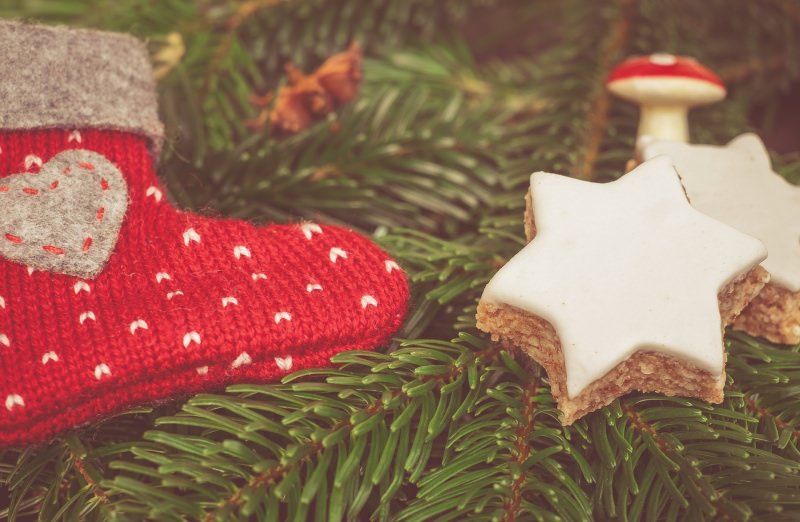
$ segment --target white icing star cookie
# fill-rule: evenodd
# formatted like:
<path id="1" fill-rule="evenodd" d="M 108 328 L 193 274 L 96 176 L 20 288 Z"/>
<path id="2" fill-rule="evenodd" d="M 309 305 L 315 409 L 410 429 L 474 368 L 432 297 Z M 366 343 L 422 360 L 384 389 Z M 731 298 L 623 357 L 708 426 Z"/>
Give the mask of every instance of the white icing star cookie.
<path id="1" fill-rule="evenodd" d="M 772 170 L 769 157 L 762 141 L 754 134 L 744 134 L 731 141 L 727 146 L 693 145 L 664 141 L 643 140 L 641 151 L 643 157 L 648 158 L 663 154 L 668 155 L 678 170 L 693 206 L 702 212 L 761 240 L 768 249 L 768 257 L 761 265 L 771 273 L 770 283 L 734 323 L 734 327 L 778 343 L 793 344 L 800 342 L 800 187 L 791 184 Z"/>
<path id="2" fill-rule="evenodd" d="M 673 394 L 687 394 L 687 387 L 643 383 L 612 371 L 642 350 L 684 362 L 700 370 L 718 393 L 712 396 L 720 399 L 724 376 L 724 355 L 719 295 L 736 280 L 740 280 L 767 256 L 762 242 L 710 218 L 691 207 L 668 157 L 651 159 L 615 182 L 601 185 L 541 172 L 531 175 L 532 214 L 536 237 L 496 273 L 485 289 L 478 309 L 478 326 L 508 344 L 521 347 L 545 366 L 553 384 L 554 373 L 564 371 L 565 383 L 556 382 L 552 392 L 567 415 L 566 423 L 613 400 L 614 396 L 636 388 Z M 609 396 L 582 400 L 580 396 L 610 374 L 615 379 Z M 558 339 L 549 339 L 537 319 L 550 323 Z M 637 372 L 659 372 L 650 359 Z"/>
<path id="3" fill-rule="evenodd" d="M 741 231 L 760 239 L 767 248 L 769 257 L 761 264 L 771 273 L 771 282 L 794 292 L 800 291 L 800 187 L 792 185 L 772 170 L 769 157 L 761 140 L 754 134 L 743 134 L 725 146 L 696 145 L 664 141 L 645 143 L 642 149 L 643 158 L 647 159 L 664 154 L 668 155 L 676 167 L 692 204 L 696 209 Z"/>

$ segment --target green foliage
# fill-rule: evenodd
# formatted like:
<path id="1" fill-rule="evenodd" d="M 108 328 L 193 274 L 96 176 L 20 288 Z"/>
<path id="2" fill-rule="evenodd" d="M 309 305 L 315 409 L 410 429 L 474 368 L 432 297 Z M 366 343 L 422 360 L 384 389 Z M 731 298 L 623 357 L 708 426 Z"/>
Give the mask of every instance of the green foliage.
<path id="1" fill-rule="evenodd" d="M 531 361 L 502 351 L 474 329 L 474 306 L 486 281 L 523 243 L 521 216 L 528 174 L 539 169 L 607 180 L 620 176 L 630 155 L 636 122 L 635 107 L 616 101 L 603 110 L 603 82 L 608 66 L 629 54 L 662 50 L 692 54 L 733 79 L 729 101 L 692 113 L 692 129 L 697 141 L 723 142 L 752 125 L 768 134 L 793 84 L 797 89 L 800 16 L 792 1 L 529 2 L 524 0 L 442 2 L 434 0 L 197 2 L 12 0 L 0 8 L 0 15 L 130 31 L 150 39 L 155 53 L 171 31 L 181 33 L 187 51 L 160 84 L 163 115 L 171 136 L 160 168 L 179 204 L 259 221 L 284 221 L 308 218 L 350 225 L 373 235 L 404 265 L 415 290 L 409 317 L 392 348 L 374 353 L 354 352 L 335 356 L 333 369 L 298 372 L 273 385 L 241 384 L 179 404 L 139 409 L 73 432 L 42 447 L 0 451 L 0 477 L 9 497 L 0 517 L 12 520 L 589 520 L 797 520 L 800 516 L 800 347 L 777 347 L 737 334 L 728 335 L 728 384 L 723 405 L 634 393 L 566 428 L 560 426 L 545 377 Z M 357 37 L 366 49 L 365 82 L 357 101 L 298 136 L 277 140 L 244 124 L 258 113 L 249 96 L 280 87 L 286 59 L 310 69 Z M 782 175 L 800 182 L 800 149 L 774 157 Z"/>

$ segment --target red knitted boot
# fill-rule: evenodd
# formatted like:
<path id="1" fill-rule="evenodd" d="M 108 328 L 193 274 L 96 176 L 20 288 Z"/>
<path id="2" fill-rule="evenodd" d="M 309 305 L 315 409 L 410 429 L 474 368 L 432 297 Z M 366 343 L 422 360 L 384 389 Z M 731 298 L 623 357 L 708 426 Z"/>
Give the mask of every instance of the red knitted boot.
<path id="1" fill-rule="evenodd" d="M 154 174 L 153 158 L 162 143 L 148 57 L 142 44 L 127 35 L 5 23 L 0 23 L 0 42 L 6 47 L 0 70 L 0 186 L 0 445 L 33 443 L 128 406 L 187 394 L 238 381 L 273 380 L 299 368 L 326 365 L 330 356 L 342 350 L 374 348 L 387 340 L 402 323 L 408 296 L 407 283 L 397 264 L 367 239 L 343 229 L 310 223 L 259 228 L 241 221 L 208 219 L 171 208 Z"/>

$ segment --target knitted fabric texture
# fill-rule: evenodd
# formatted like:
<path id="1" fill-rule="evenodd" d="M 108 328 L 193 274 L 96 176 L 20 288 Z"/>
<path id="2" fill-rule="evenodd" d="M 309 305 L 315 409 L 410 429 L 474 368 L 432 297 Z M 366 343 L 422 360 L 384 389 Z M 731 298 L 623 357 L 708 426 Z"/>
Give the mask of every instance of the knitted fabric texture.
<path id="1" fill-rule="evenodd" d="M 3 102 L 0 108 L 0 129 L 64 128 L 68 129 L 94 127 L 132 131 L 150 136 L 157 156 L 162 141 L 163 127 L 158 118 L 156 94 L 147 49 L 142 42 L 130 35 L 100 31 L 25 24 L 11 21 L 0 21 L 0 98 Z"/>
<path id="2" fill-rule="evenodd" d="M 396 263 L 367 239 L 341 228 L 307 223 L 260 228 L 235 220 L 215 220 L 177 211 L 168 204 L 155 177 L 146 138 L 128 133 L 83 129 L 81 145 L 68 142 L 69 131 L 51 130 L 0 133 L 0 172 L 11 172 L 32 152 L 46 162 L 64 150 L 78 146 L 94 150 L 116 164 L 126 179 L 131 200 L 113 254 L 98 278 L 89 280 L 38 270 L 0 257 L 0 404 L 0 445 L 21 444 L 44 440 L 69 427 L 96 419 L 127 406 L 213 388 L 232 382 L 273 380 L 300 368 L 328 365 L 328 357 L 342 350 L 371 349 L 385 342 L 403 321 L 408 293 L 406 280 Z"/>
<path id="3" fill-rule="evenodd" d="M 342 228 L 310 223 L 257 227 L 242 221 L 211 219 L 171 208 L 154 173 L 151 134 L 144 129 L 112 130 L 101 128 L 8 129 L 0 132 L 0 186 L 50 190 L 50 184 L 32 185 L 34 176 L 53 182 L 47 167 L 90 154 L 93 162 L 109 161 L 119 173 L 127 191 L 127 208 L 111 255 L 95 279 L 67 275 L 0 256 L 0 446 L 21 445 L 44 441 L 68 428 L 91 422 L 127 407 L 213 389 L 235 382 L 276 380 L 294 370 L 328 365 L 330 356 L 343 350 L 372 349 L 386 342 L 401 324 L 407 308 L 408 284 L 397 263 L 366 238 Z M 60 216 L 61 220 L 43 222 L 37 233 L 54 232 L 74 213 L 86 217 L 83 199 L 73 205 L 62 200 L 46 213 Z M 65 245 L 80 237 L 80 232 L 61 237 Z M 93 197 L 93 204 L 107 204 L 102 195 Z M 0 229 L 0 241 L 11 242 L 5 234 L 14 234 Z M 109 235 L 109 231 L 91 230 L 93 234 Z M 129 103 L 123 94 L 117 103 Z M 19 172 L 37 172 L 31 178 Z M 12 222 L 3 217 L 0 227 Z M 4 202 L 0 213 L 8 213 Z"/>
<path id="4" fill-rule="evenodd" d="M 4 232 L 4 237 L 0 239 L 0 256 L 36 268 L 86 278 L 94 278 L 101 270 L 113 250 L 128 202 L 126 183 L 118 169 L 103 156 L 86 150 L 69 150 L 56 155 L 37 172 L 12 175 L 0 181 L 0 230 Z M 28 162 L 31 168 L 38 167 L 37 162 Z"/>

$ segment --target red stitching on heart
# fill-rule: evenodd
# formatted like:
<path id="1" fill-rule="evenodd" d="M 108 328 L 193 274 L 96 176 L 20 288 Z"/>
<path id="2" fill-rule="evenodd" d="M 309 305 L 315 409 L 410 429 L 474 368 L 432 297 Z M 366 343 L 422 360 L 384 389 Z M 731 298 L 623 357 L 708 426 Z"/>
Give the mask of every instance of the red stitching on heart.
<path id="1" fill-rule="evenodd" d="M 5 238 L 13 243 L 17 244 L 21 244 L 23 242 L 22 238 L 19 237 L 9 233 L 5 233 Z"/>
<path id="2" fill-rule="evenodd" d="M 65 251 L 61 248 L 55 246 L 49 245 L 45 245 L 41 248 L 47 252 L 53 254 L 60 255 L 64 254 Z"/>
<path id="3" fill-rule="evenodd" d="M 102 208 L 99 208 L 96 215 L 96 219 L 99 221 L 100 220 L 102 220 L 105 212 L 105 208 L 104 207 L 100 207 Z"/>
<path id="4" fill-rule="evenodd" d="M 88 251 L 91 246 L 92 242 L 92 238 L 91 237 L 87 237 L 84 242 L 83 245 L 82 249 L 84 253 L 85 252 Z"/>
<path id="5" fill-rule="evenodd" d="M 65 166 L 62 172 L 65 175 L 70 175 L 71 171 L 71 167 L 69 166 Z"/>
<path id="6" fill-rule="evenodd" d="M 31 187 L 26 187 L 22 189 L 23 192 L 30 195 L 34 195 L 34 196 L 39 194 L 39 190 Z"/>
<path id="7" fill-rule="evenodd" d="M 0 192 L 7 192 L 11 189 L 7 186 L 0 186 Z"/>
<path id="8" fill-rule="evenodd" d="M 50 186 L 51 191 L 52 190 L 55 190 L 58 186 L 58 181 L 53 181 Z"/>
<path id="9" fill-rule="evenodd" d="M 108 190 L 109 186 L 109 185 L 106 179 L 104 178 L 102 178 L 100 182 L 102 190 Z"/>
<path id="10" fill-rule="evenodd" d="M 78 166 L 85 169 L 90 170 L 94 170 L 95 168 L 96 167 L 92 164 L 87 162 L 78 162 Z"/>

